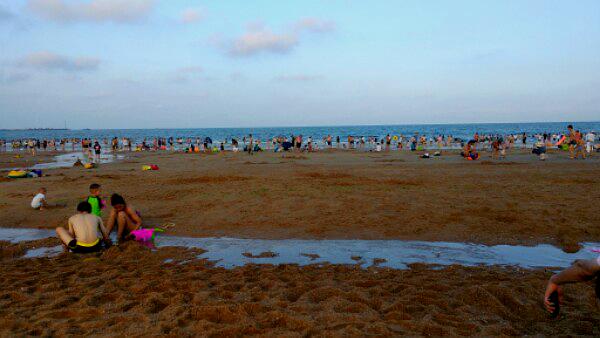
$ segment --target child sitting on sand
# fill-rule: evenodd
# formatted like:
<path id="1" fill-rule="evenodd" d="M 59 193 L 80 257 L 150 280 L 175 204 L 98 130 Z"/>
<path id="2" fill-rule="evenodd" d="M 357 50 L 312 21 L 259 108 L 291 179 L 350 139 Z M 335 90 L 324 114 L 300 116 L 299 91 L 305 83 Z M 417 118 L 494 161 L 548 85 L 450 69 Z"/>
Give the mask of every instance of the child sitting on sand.
<path id="1" fill-rule="evenodd" d="M 142 224 L 142 220 L 139 212 L 136 211 L 134 207 L 127 205 L 123 197 L 118 194 L 113 194 L 111 197 L 111 203 L 112 209 L 107 224 L 107 229 L 109 235 L 116 224 L 117 226 L 117 238 L 119 242 L 122 242 L 131 232 L 140 228 Z"/>
<path id="2" fill-rule="evenodd" d="M 107 247 L 111 245 L 108 232 L 106 230 L 100 217 L 90 214 L 92 207 L 88 202 L 84 201 L 79 203 L 77 207 L 77 214 L 69 218 L 68 223 L 68 230 L 62 227 L 57 227 L 56 232 L 66 251 L 70 250 L 75 253 L 86 253 L 97 252 L 102 249 L 102 244 L 98 235 L 100 231 L 103 240 Z"/>
<path id="3" fill-rule="evenodd" d="M 37 193 L 32 200 L 31 205 L 32 208 L 38 210 L 43 210 L 48 207 L 46 199 L 46 188 L 40 188 Z"/>

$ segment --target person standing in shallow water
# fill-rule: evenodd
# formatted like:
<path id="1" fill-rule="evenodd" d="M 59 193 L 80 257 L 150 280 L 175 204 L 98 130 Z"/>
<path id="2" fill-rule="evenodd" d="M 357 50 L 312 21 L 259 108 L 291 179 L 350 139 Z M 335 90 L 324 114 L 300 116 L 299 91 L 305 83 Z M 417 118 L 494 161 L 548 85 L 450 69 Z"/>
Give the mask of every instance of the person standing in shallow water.
<path id="1" fill-rule="evenodd" d="M 254 149 L 254 144 L 253 135 L 251 134 L 249 134 L 248 149 L 248 154 L 253 155 Z"/>
<path id="2" fill-rule="evenodd" d="M 95 143 L 93 147 L 95 155 L 95 158 L 98 163 L 100 162 L 101 148 L 101 146 L 98 141 L 95 141 Z"/>
<path id="3" fill-rule="evenodd" d="M 575 132 L 573 128 L 573 125 L 569 125 L 567 126 L 568 132 L 568 145 L 571 159 L 574 159 L 575 147 L 575 146 L 577 143 L 575 139 Z"/>

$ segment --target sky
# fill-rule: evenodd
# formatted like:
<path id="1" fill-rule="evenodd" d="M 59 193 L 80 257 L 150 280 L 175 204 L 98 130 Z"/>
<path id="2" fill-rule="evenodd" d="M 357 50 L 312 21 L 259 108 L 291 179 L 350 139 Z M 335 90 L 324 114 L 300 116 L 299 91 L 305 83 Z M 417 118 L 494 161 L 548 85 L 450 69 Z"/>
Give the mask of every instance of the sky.
<path id="1" fill-rule="evenodd" d="M 560 1 L 547 0 L 425 1 L 356 1 L 350 0 L 292 1 L 230 0 L 206 1 L 149 0 L 0 0 L 0 128 L 116 128 L 182 128 L 436 123 L 600 121 L 600 0 Z"/>

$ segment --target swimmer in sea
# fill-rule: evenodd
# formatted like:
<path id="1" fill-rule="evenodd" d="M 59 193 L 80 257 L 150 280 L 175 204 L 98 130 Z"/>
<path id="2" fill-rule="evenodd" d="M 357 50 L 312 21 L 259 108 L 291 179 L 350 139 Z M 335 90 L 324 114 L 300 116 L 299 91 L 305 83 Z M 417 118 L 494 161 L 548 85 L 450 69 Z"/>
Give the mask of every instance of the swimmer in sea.
<path id="1" fill-rule="evenodd" d="M 68 221 L 68 229 L 61 227 L 56 228 L 56 232 L 64 247 L 65 251 L 70 251 L 76 253 L 86 253 L 97 252 L 102 249 L 102 243 L 98 235 L 100 233 L 106 246 L 110 246 L 111 242 L 109 238 L 109 234 L 104 226 L 101 218 L 95 215 L 91 214 L 91 205 L 86 201 L 79 203 L 77 207 L 77 214 L 70 217 Z"/>
<path id="2" fill-rule="evenodd" d="M 556 309 L 555 305 L 560 305 L 562 302 L 563 294 L 562 285 L 572 283 L 588 281 L 597 276 L 600 271 L 600 256 L 599 258 L 588 260 L 577 260 L 568 268 L 559 273 L 552 276 L 548 282 L 544 296 L 544 306 L 548 312 L 553 313 Z M 558 296 L 558 304 L 555 304 L 550 298 L 555 291 Z M 559 314 L 556 312 L 555 316 Z M 599 296 L 597 292 L 597 297 Z"/>
<path id="3" fill-rule="evenodd" d="M 140 214 L 131 205 L 127 205 L 123 197 L 117 194 L 113 194 L 111 197 L 111 203 L 112 209 L 106 227 L 109 235 L 116 224 L 117 226 L 117 238 L 119 242 L 122 242 L 131 232 L 140 228 L 142 224 L 142 220 Z"/>

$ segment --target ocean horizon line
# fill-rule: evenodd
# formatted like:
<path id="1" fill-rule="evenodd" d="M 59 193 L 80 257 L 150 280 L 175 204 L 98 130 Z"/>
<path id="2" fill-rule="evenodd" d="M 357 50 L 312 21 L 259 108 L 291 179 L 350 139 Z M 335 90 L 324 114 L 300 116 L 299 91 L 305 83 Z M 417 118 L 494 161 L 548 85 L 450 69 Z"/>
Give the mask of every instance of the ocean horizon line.
<path id="1" fill-rule="evenodd" d="M 246 126 L 224 127 L 157 127 L 135 128 L 64 128 L 40 127 L 18 128 L 12 128 L 0 129 L 0 131 L 16 131 L 39 130 L 69 130 L 73 131 L 94 130 L 182 130 L 205 129 L 265 129 L 288 128 L 324 128 L 329 127 L 333 128 L 354 127 L 386 127 L 409 126 L 434 126 L 438 125 L 442 126 L 463 125 L 493 125 L 516 124 L 529 124 L 552 123 L 600 123 L 600 120 L 590 121 L 576 121 L 540 121 L 518 122 L 474 122 L 452 123 L 418 123 L 396 124 L 355 124 L 333 125 L 323 124 L 325 125 L 298 125 L 294 126 L 290 125 L 272 126 Z"/>

